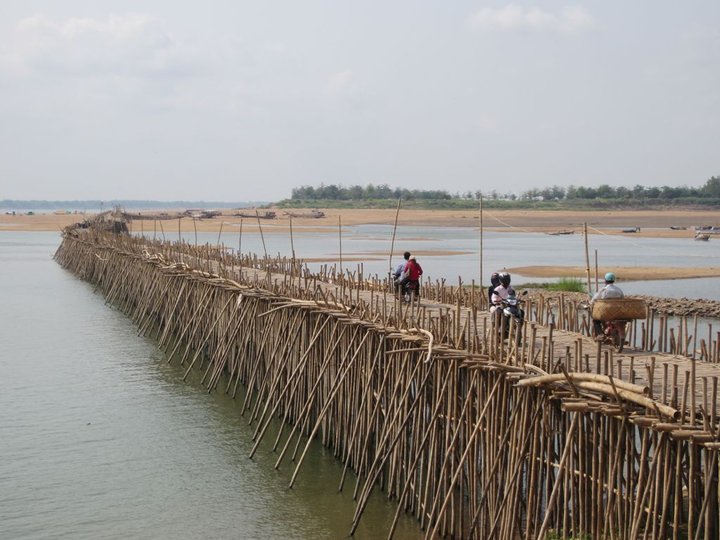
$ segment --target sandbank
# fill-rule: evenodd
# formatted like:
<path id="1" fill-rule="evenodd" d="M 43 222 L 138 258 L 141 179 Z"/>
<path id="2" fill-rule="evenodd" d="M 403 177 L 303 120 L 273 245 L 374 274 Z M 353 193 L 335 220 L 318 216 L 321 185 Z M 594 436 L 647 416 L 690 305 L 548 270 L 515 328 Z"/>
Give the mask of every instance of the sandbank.
<path id="1" fill-rule="evenodd" d="M 580 235 L 586 222 L 590 234 L 606 234 L 636 237 L 694 238 L 694 226 L 720 225 L 720 211 L 687 209 L 578 211 L 574 210 L 491 210 L 483 211 L 483 229 L 487 231 L 548 233 L 571 230 Z M 253 218 L 233 216 L 234 211 L 225 209 L 220 216 L 208 219 L 181 219 L 132 221 L 131 226 L 133 231 L 145 230 L 170 237 L 178 231 L 219 232 L 239 231 L 242 222 L 243 231 L 257 231 L 259 222 Z M 323 218 L 292 218 L 293 233 L 319 233 L 337 229 L 340 217 L 343 227 L 367 224 L 394 225 L 395 209 L 322 209 L 327 216 Z M 457 227 L 480 227 L 479 210 L 437 210 L 401 209 L 398 218 L 398 226 Z M 0 215 L 0 231 L 61 231 L 63 227 L 76 223 L 92 215 L 74 214 L 39 213 L 34 215 Z M 260 221 L 264 234 L 289 234 L 290 218 L 279 209 L 275 209 L 278 219 Z M 623 229 L 639 227 L 639 232 L 624 233 Z M 672 230 L 670 226 L 687 228 L 683 230 Z M 169 214 L 173 211 L 163 210 Z M 142 212 L 149 215 L 153 212 Z"/>
<path id="2" fill-rule="evenodd" d="M 659 280 L 690 278 L 720 277 L 720 267 L 660 267 L 638 266 L 631 267 L 598 268 L 598 272 L 601 282 L 605 272 L 612 271 L 616 274 L 618 282 L 627 281 L 636 281 Z M 569 277 L 585 279 L 587 275 L 586 268 L 577 266 L 538 266 L 509 267 L 508 272 L 534 278 L 556 278 Z M 595 278 L 594 268 L 590 271 L 593 282 Z"/>

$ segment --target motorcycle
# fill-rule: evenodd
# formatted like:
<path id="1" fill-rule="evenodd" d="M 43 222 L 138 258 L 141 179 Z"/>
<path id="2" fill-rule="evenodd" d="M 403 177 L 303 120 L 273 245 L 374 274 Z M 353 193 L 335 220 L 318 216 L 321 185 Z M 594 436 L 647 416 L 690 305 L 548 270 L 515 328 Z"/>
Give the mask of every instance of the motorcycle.
<path id="1" fill-rule="evenodd" d="M 592 327 L 592 335 L 597 342 L 606 345 L 611 345 L 618 354 L 623 351 L 625 344 L 627 331 L 629 320 L 619 319 L 613 320 L 605 320 L 600 322 L 601 326 L 601 333 L 597 333 L 596 328 Z M 590 310 L 590 305 L 587 303 L 580 303 L 579 308 Z"/>
<path id="2" fill-rule="evenodd" d="M 410 303 L 415 297 L 419 297 L 420 289 L 419 285 L 419 281 L 411 282 L 413 281 L 406 281 L 400 283 L 400 299 L 405 303 Z"/>
<path id="3" fill-rule="evenodd" d="M 515 327 L 515 335 L 516 345 L 520 343 L 522 336 L 522 329 L 525 313 L 521 306 L 524 301 L 522 297 L 526 295 L 528 291 L 523 291 L 519 297 L 513 293 L 509 294 L 506 299 L 501 300 L 501 305 L 502 309 L 495 312 L 501 313 L 504 320 L 498 320 L 499 328 L 503 335 L 503 339 L 508 339 L 511 325 Z"/>
<path id="4" fill-rule="evenodd" d="M 626 320 L 609 320 L 607 321 L 602 321 L 602 334 L 596 336 L 596 340 L 602 343 L 611 345 L 618 353 L 622 352 L 625 344 L 625 339 L 627 331 L 627 326 L 630 321 Z"/>

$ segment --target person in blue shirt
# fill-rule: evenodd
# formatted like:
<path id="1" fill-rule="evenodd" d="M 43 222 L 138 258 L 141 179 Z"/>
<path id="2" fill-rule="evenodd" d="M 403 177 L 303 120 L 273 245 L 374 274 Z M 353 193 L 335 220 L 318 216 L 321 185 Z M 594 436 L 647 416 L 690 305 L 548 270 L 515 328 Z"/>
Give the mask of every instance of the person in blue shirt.
<path id="1" fill-rule="evenodd" d="M 393 273 L 393 277 L 394 281 L 399 280 L 408 261 L 411 256 L 410 252 L 406 251 L 403 255 L 404 261 L 399 264 L 396 268 Z"/>
<path id="2" fill-rule="evenodd" d="M 407 250 L 403 255 L 403 260 L 396 268 L 392 273 L 393 281 L 396 293 L 399 297 L 401 290 L 401 288 L 404 276 L 404 272 L 407 262 L 411 258 L 411 253 Z"/>

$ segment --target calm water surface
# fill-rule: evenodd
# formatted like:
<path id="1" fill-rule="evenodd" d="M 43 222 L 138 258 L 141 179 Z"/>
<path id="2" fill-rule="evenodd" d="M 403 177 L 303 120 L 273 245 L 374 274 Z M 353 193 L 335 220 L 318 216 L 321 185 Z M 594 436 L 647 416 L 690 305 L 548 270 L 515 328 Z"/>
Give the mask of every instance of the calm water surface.
<path id="1" fill-rule="evenodd" d="M 309 454 L 293 490 L 286 489 L 292 471 L 288 463 L 274 471 L 275 455 L 265 446 L 252 461 L 248 458 L 253 430 L 239 414 L 240 403 L 217 394 L 208 395 L 197 382 L 182 382 L 182 369 L 168 363 L 153 339 L 138 337 L 136 328 L 123 314 L 105 305 L 103 297 L 50 260 L 60 240 L 57 233 L 0 232 L 0 430 L 0 539 L 207 538 L 342 538 L 346 535 L 353 517 L 352 481 L 347 482 L 344 493 L 335 492 L 343 467 L 318 444 Z M 384 537 L 396 509 L 380 494 L 371 501 L 357 538 Z M 422 535 L 413 519 L 405 516 L 400 523 L 399 538 L 415 538 Z"/>
<path id="2" fill-rule="evenodd" d="M 707 242 L 695 242 L 692 238 L 672 239 L 601 235 L 597 234 L 589 237 L 590 266 L 594 268 L 595 251 L 600 266 L 720 267 L 720 235 Z M 474 279 L 477 284 L 480 264 L 478 229 L 471 227 L 398 227 L 394 247 L 396 266 L 403 251 L 453 251 L 460 254 L 425 254 L 418 257 L 425 271 L 424 279 L 446 278 L 449 283 L 456 283 L 459 275 L 468 285 Z M 486 285 L 493 270 L 532 265 L 585 266 L 585 249 L 582 235 L 553 236 L 539 233 L 512 232 L 486 232 L 483 239 L 483 266 Z M 355 271 L 362 259 L 364 274 L 386 276 L 390 265 L 388 259 L 391 245 L 392 227 L 387 225 L 361 225 L 342 228 L 342 250 L 345 269 Z M 720 278 L 691 279 L 618 282 L 626 293 L 697 299 L 702 298 L 720 300 Z M 295 230 L 293 241 L 297 258 L 325 257 L 333 265 L 339 260 L 340 244 L 337 228 L 329 227 L 323 232 L 306 232 Z M 227 247 L 235 249 L 242 243 L 243 252 L 264 253 L 260 234 L 244 231 L 241 239 L 238 227 L 225 227 L 220 239 Z M 269 255 L 288 255 L 292 254 L 289 233 L 276 225 L 263 224 L 265 247 Z M 198 233 L 198 243 L 218 243 L 218 233 Z M 552 279 L 513 275 L 513 283 L 548 281 Z M 188 242 L 195 242 L 193 233 L 183 235 Z M 178 234 L 167 231 L 169 238 L 176 239 Z M 152 237 L 153 232 L 146 229 L 144 235 Z M 310 268 L 317 268 L 320 263 L 311 263 Z"/>
<path id="3" fill-rule="evenodd" d="M 319 444 L 309 453 L 294 490 L 286 488 L 291 472 L 289 463 L 274 471 L 275 454 L 263 447 L 252 461 L 248 457 L 253 429 L 239 413 L 239 402 L 216 394 L 208 395 L 197 382 L 182 382 L 182 368 L 169 364 L 153 339 L 138 336 L 136 327 L 89 286 L 50 260 L 61 239 L 57 233 L 0 232 L 0 449 L 0 539 L 47 538 L 341 538 L 347 534 L 354 510 L 351 481 L 341 494 L 335 493 L 343 467 Z M 591 259 L 596 248 L 602 265 L 720 266 L 720 255 L 714 241 L 635 239 L 591 236 Z M 471 228 L 452 229 L 401 227 L 395 243 L 395 252 L 446 249 L 469 252 L 465 255 L 421 257 L 426 274 L 469 281 L 477 276 L 479 262 L 477 231 Z M 585 265 L 581 236 L 553 237 L 548 235 L 487 233 L 484 240 L 485 269 L 541 264 Z M 366 273 L 387 273 L 391 227 L 376 225 L 343 229 L 343 254 L 363 257 Z M 627 282 L 622 285 L 627 293 L 720 299 L 719 278 L 657 282 Z M 297 233 L 294 247 L 298 257 L 337 256 L 337 229 L 321 233 Z M 368 507 L 357 538 L 384 536 L 396 509 L 379 494 Z M 268 229 L 265 237 L 268 253 L 290 254 L 289 235 Z M 421 535 L 413 518 L 403 517 L 397 538 L 414 538 Z M 244 234 L 242 249 L 263 253 L 259 234 Z M 225 231 L 220 241 L 237 248 L 239 231 Z M 197 241 L 216 243 L 218 234 L 200 234 Z"/>

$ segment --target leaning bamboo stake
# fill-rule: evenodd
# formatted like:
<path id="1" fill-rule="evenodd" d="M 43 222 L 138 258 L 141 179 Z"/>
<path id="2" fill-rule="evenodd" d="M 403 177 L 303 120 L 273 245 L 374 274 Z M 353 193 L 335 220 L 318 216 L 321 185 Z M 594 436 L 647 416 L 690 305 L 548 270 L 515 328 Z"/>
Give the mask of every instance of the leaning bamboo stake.
<path id="1" fill-rule="evenodd" d="M 217 247 L 217 249 L 220 249 L 220 241 L 222 233 L 223 226 L 223 222 L 221 221 L 216 243 Z"/>
<path id="2" fill-rule="evenodd" d="M 588 293 L 592 293 L 591 292 L 590 263 L 589 262 L 588 239 L 588 229 L 586 221 L 583 225 L 584 237 L 585 256 L 586 270 L 587 281 Z"/>
<path id="3" fill-rule="evenodd" d="M 200 312 L 206 306 L 205 302 L 210 300 L 212 291 L 213 289 L 207 288 L 202 296 L 200 303 L 196 307 L 192 316 L 189 317 L 187 322 L 183 328 L 176 341 L 175 346 L 172 351 L 168 355 L 168 363 L 170 363 L 181 344 L 191 326 L 197 321 L 197 317 Z"/>
<path id="4" fill-rule="evenodd" d="M 379 473 L 389 456 L 389 453 L 398 441 L 398 437 L 394 436 L 391 440 L 389 432 L 385 432 L 379 444 L 379 448 L 384 448 L 387 444 L 387 450 L 383 452 L 382 456 L 373 463 L 367 476 L 363 491 L 357 506 L 350 534 L 352 535 L 356 529 L 358 523 L 369 497 L 370 493 Z M 409 421 L 409 414 L 401 421 L 400 416 L 401 410 L 397 409 L 394 414 L 390 423 L 394 424 L 399 421 L 403 427 Z M 430 377 L 431 371 L 429 368 L 418 386 L 418 393 L 422 391 Z M 412 380 L 422 364 L 418 362 L 414 367 L 410 380 Z M 411 387 L 409 386 L 403 390 L 401 401 L 404 401 Z M 412 410 L 419 399 L 419 395 L 414 399 L 410 409 Z"/>
<path id="5" fill-rule="evenodd" d="M 483 262 L 483 252 L 484 254 L 483 245 L 484 230 L 483 223 L 483 198 L 480 194 L 479 201 L 479 223 L 480 227 L 479 234 L 479 284 L 481 293 L 484 299 Z"/>
<path id="6" fill-rule="evenodd" d="M 332 389 L 330 393 L 329 398 L 326 404 L 320 412 L 314 427 L 309 436 L 306 445 L 296 466 L 288 487 L 292 488 L 297 477 L 300 468 L 313 438 L 317 431 L 321 426 L 321 422 L 339 388 L 344 379 L 345 376 L 357 358 L 365 341 L 369 335 L 367 332 L 363 337 L 354 354 L 343 369 Z"/>
<path id="7" fill-rule="evenodd" d="M 218 314 L 215 320 L 207 332 L 203 340 L 197 350 L 183 376 L 183 380 L 187 380 L 186 379 L 189 373 L 196 361 L 199 357 L 203 351 L 203 348 L 210 338 L 213 332 L 221 319 L 225 314 L 224 312 L 227 307 L 235 298 L 231 296 L 226 302 L 221 310 L 219 310 Z"/>
<path id="8" fill-rule="evenodd" d="M 295 253 L 294 244 L 293 233 L 292 220 L 292 216 L 289 216 L 289 228 L 291 247 L 292 260 L 293 266 L 295 263 L 296 256 Z"/>
<path id="9" fill-rule="evenodd" d="M 260 234 L 263 247 L 264 259 L 267 259 L 267 251 L 263 233 L 259 215 L 257 209 L 255 210 L 258 227 Z"/>
<path id="10" fill-rule="evenodd" d="M 393 228 L 389 257 L 389 261 L 390 277 L 393 271 L 392 262 L 397 225 L 401 204 L 401 200 L 399 197 L 397 204 L 396 212 L 394 221 Z M 392 292 L 393 288 L 391 276 L 388 282 L 389 282 L 389 291 Z"/>
<path id="11" fill-rule="evenodd" d="M 565 463 L 570 453 L 571 447 L 572 449 L 575 430 L 580 414 L 575 412 L 569 431 L 571 436 L 566 440 L 563 452 L 558 468 L 558 474 L 555 481 L 552 492 L 545 511 L 545 517 L 537 536 L 537 540 L 544 540 L 550 523 L 550 519 L 553 514 L 559 492 L 559 487 L 566 472 Z"/>
<path id="12" fill-rule="evenodd" d="M 322 332 L 331 320 L 328 316 L 320 325 L 320 318 L 316 324 L 316 328 L 313 333 L 311 340 L 299 361 L 293 373 L 289 376 L 281 394 L 285 394 L 291 385 L 295 387 L 295 383 L 298 373 L 302 370 L 312 351 L 314 345 L 320 337 Z M 262 428 L 257 430 L 253 437 L 256 442 L 250 452 L 249 457 L 253 457 L 261 441 L 264 434 L 276 412 L 281 401 L 275 400 L 274 406 L 267 416 L 267 419 Z M 266 408 L 271 403 L 269 399 Z"/>
<path id="13" fill-rule="evenodd" d="M 425 446 L 427 441 L 431 434 L 439 417 L 439 410 L 443 403 L 442 399 L 438 399 L 430 417 L 430 424 L 424 432 L 423 437 L 417 448 L 413 461 L 409 469 L 411 471 L 415 470 L 423 454 L 422 450 Z M 392 539 L 397 524 L 402 507 L 399 503 L 388 534 L 388 540 Z M 403 486 L 399 499 L 399 501 L 402 501 L 411 485 L 412 476 L 408 476 Z M 451 372 L 447 372 L 440 388 L 440 397 L 445 396 Z M 463 408 L 470 405 L 471 401 L 468 397 L 465 401 Z M 478 376 L 474 373 L 473 380 Z"/>
<path id="14" fill-rule="evenodd" d="M 594 264 L 595 270 L 594 274 L 595 280 L 595 291 L 597 292 L 599 289 L 599 281 L 598 260 L 598 253 L 596 248 L 594 251 Z M 592 291 L 588 290 L 588 294 Z"/>
<path id="15" fill-rule="evenodd" d="M 502 378 L 498 377 L 486 401 L 485 405 L 476 422 L 471 435 L 456 471 L 452 478 L 448 488 L 448 492 L 452 489 L 456 482 L 459 474 L 470 450 L 472 442 L 479 431 L 479 427 L 485 416 L 485 414 L 489 407 L 493 402 L 492 398 L 502 382 Z M 439 521 L 436 521 L 433 529 L 426 537 L 430 538 L 434 536 L 439 525 Z M 447 498 L 440 509 L 440 513 L 444 512 L 444 508 L 447 504 Z"/>
<path id="16" fill-rule="evenodd" d="M 524 460 L 517 457 L 517 454 L 524 455 L 529 445 L 532 432 L 529 428 L 522 430 L 513 430 L 510 435 L 517 436 L 521 433 L 524 435 L 521 450 L 516 453 L 516 463 L 509 484 L 512 488 L 505 492 L 503 499 L 500 503 L 501 508 L 505 506 L 505 502 L 511 494 L 515 494 L 513 488 L 517 488 L 517 479 L 522 469 L 525 464 Z M 497 512 L 492 524 L 488 536 L 493 537 L 501 515 Z M 541 403 L 538 403 L 536 407 L 530 423 L 534 423 L 539 415 L 541 408 Z M 511 525 L 514 520 L 507 519 L 506 525 L 506 529 Z M 507 531 L 502 537 L 511 537 L 512 535 Z M 519 441 L 510 446 L 515 449 Z M 523 405 L 527 405 L 527 399 L 523 401 Z M 524 413 L 528 414 L 527 406 Z M 527 427 L 527 422 L 524 423 Z"/>

